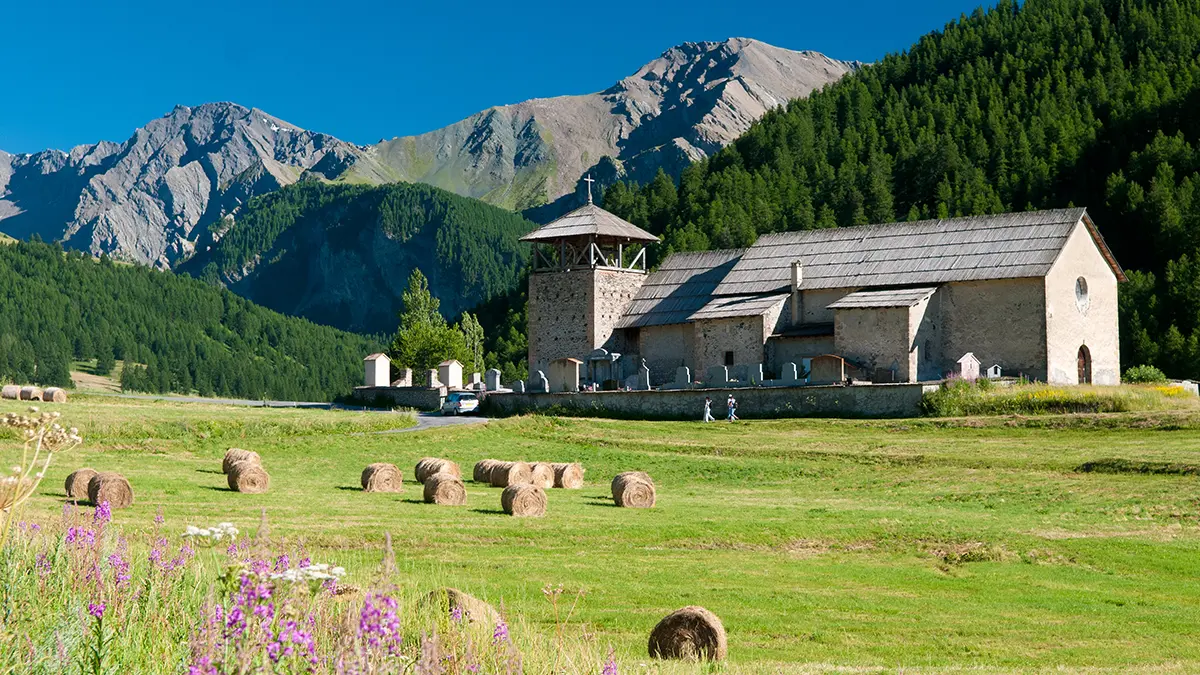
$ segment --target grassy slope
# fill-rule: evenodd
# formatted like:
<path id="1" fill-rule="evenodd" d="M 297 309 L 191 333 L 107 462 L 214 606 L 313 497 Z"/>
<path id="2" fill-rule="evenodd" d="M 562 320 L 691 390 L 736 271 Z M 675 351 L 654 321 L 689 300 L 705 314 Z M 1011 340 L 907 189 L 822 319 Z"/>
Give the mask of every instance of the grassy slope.
<path id="1" fill-rule="evenodd" d="M 803 420 L 712 424 L 513 418 L 475 429 L 351 436 L 347 431 L 386 428 L 393 420 L 383 415 L 165 405 L 83 398 L 59 408 L 89 439 L 84 449 L 55 463 L 34 506 L 34 518 L 51 519 L 62 509 L 61 479 L 77 466 L 122 470 L 133 480 L 139 503 L 116 517 L 119 525 L 145 529 L 161 503 L 172 526 L 232 520 L 250 531 L 265 506 L 275 535 L 301 540 L 320 559 L 346 564 L 359 579 L 379 560 L 383 530 L 392 532 L 405 586 L 452 583 L 504 604 L 544 631 L 551 625 L 543 584 L 589 589 L 579 616 L 627 662 L 644 660 L 645 634 L 663 613 L 686 604 L 703 604 L 725 618 L 736 672 L 796 672 L 791 663 L 938 667 L 983 665 L 1003 668 L 1172 665 L 1184 671 L 1200 666 L 1200 645 L 1188 637 L 1200 630 L 1200 489 L 1194 476 L 1083 474 L 1071 470 L 1084 461 L 1107 457 L 1199 463 L 1200 417 L 1195 412 L 1061 418 L 880 422 Z M 584 461 L 589 471 L 585 490 L 551 492 L 549 515 L 541 520 L 515 520 L 499 514 L 499 490 L 468 484 L 468 508 L 436 508 L 419 503 L 419 486 L 407 483 L 402 495 L 364 494 L 357 489 L 360 469 L 371 461 L 393 461 L 407 470 L 424 455 L 449 456 L 465 468 L 486 457 Z M 221 453 L 232 445 L 258 450 L 272 475 L 272 493 L 258 496 L 230 494 L 219 471 Z M 659 507 L 649 511 L 616 510 L 609 502 L 607 480 L 620 469 L 648 469 L 659 482 Z"/>

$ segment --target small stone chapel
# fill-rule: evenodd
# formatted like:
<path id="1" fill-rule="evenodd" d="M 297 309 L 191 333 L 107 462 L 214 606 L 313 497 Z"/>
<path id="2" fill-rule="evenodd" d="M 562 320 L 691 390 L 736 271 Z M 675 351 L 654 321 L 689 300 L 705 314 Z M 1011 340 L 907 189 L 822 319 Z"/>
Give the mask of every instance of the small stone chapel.
<path id="1" fill-rule="evenodd" d="M 550 362 L 571 357 L 586 364 L 584 379 L 602 388 L 617 388 L 646 363 L 653 386 L 672 382 L 685 366 L 700 379 L 714 367 L 726 367 L 730 377 L 774 377 L 792 364 L 808 365 L 818 357 L 835 356 L 849 379 L 882 383 L 936 381 L 958 371 L 966 354 L 1006 375 L 1063 384 L 1119 382 L 1117 284 L 1126 277 L 1084 208 L 1079 208 L 768 234 L 746 249 L 671 254 L 654 272 L 647 272 L 645 246 L 659 239 L 593 204 L 589 203 L 521 238 L 534 246 L 534 266 L 528 288 L 528 361 L 531 374 L 550 371 Z"/>

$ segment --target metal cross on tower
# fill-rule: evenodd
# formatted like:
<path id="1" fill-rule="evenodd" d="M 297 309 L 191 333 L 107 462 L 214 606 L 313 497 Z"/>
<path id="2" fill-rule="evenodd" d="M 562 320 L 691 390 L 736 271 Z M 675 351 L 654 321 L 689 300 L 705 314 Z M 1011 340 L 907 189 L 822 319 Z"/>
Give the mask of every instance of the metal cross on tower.
<path id="1" fill-rule="evenodd" d="M 591 183 L 595 182 L 595 180 L 590 178 L 590 173 L 583 180 L 587 183 L 588 205 L 593 203 L 591 188 Z"/>

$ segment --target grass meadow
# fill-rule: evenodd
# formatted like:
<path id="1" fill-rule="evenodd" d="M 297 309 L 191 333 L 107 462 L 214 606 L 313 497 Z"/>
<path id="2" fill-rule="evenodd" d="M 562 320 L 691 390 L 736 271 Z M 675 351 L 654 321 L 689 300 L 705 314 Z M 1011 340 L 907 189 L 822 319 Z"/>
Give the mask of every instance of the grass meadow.
<path id="1" fill-rule="evenodd" d="M 1200 413 L 1190 409 L 1098 414 L 890 420 L 797 420 L 701 423 L 517 417 L 477 426 L 378 434 L 413 423 L 408 415 L 225 407 L 81 397 L 54 408 L 86 438 L 81 447 L 57 458 L 21 518 L 50 529 L 63 520 L 65 475 L 82 466 L 122 472 L 134 485 L 136 505 L 112 514 L 137 568 L 149 549 L 159 508 L 167 535 L 228 520 L 252 536 L 264 509 L 275 548 L 347 568 L 346 585 L 364 589 L 378 582 L 388 532 L 396 567 L 384 580 L 409 600 L 438 586 L 457 586 L 501 608 L 525 650 L 525 672 L 599 673 L 610 648 L 620 673 L 662 672 L 983 671 L 1196 672 L 1200 667 L 1200 446 Z M 45 587 L 12 585 L 1 638 L 14 648 L 0 663 L 16 673 L 36 657 L 41 672 L 53 672 L 88 649 L 87 618 L 79 601 L 50 602 Z M 500 511 L 500 490 L 470 483 L 471 466 L 483 458 L 582 462 L 589 480 L 583 490 L 550 490 L 547 516 L 515 520 Z M 696 603 L 721 616 L 729 635 L 729 661 L 721 666 L 665 665 L 646 658 L 646 635 L 667 612 Z M 118 672 L 186 672 L 193 627 L 146 614 L 115 634 L 110 647 Z M 410 468 L 425 455 L 458 461 L 468 482 L 467 507 L 424 505 Z M 229 446 L 259 451 L 272 480 L 269 494 L 244 496 L 227 490 L 220 459 Z M 654 475 L 659 505 L 651 510 L 617 509 L 607 487 L 614 473 L 637 469 Z M 181 583 L 191 607 L 213 596 L 225 554 L 202 549 Z M 376 460 L 397 463 L 407 474 L 400 494 L 367 494 L 358 489 L 361 469 Z M 562 587 L 557 609 L 543 590 Z M 29 556 L 44 543 L 24 542 Z M 5 401 L 0 412 L 24 409 Z"/>

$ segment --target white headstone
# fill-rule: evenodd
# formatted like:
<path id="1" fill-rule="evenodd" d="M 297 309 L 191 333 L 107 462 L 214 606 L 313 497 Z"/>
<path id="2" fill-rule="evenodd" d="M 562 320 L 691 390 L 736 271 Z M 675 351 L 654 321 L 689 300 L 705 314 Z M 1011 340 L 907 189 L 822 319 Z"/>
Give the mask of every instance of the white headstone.
<path id="1" fill-rule="evenodd" d="M 685 366 L 677 367 L 675 382 L 678 385 L 687 386 L 691 384 L 691 369 Z"/>
<path id="2" fill-rule="evenodd" d="M 799 380 L 797 363 L 792 362 L 783 364 L 781 379 L 788 382 L 795 382 Z"/>
<path id="3" fill-rule="evenodd" d="M 638 371 L 637 389 L 642 390 L 651 390 L 650 379 L 650 371 L 645 362 L 643 359 Z"/>
<path id="4" fill-rule="evenodd" d="M 763 374 L 763 365 L 760 363 L 756 364 L 748 364 L 745 368 L 745 376 L 743 379 L 743 383 L 761 385 L 764 379 Z"/>
<path id="5" fill-rule="evenodd" d="M 729 378 L 727 366 L 715 366 L 708 368 L 705 384 L 710 387 L 722 387 L 728 384 Z"/>
<path id="6" fill-rule="evenodd" d="M 517 381 L 513 383 L 513 391 L 516 393 L 520 393 L 522 394 L 526 392 L 526 388 L 525 381 L 521 380 L 517 380 Z"/>
<path id="7" fill-rule="evenodd" d="M 543 371 L 537 371 L 534 382 L 536 386 L 534 390 L 540 392 L 549 392 L 550 390 L 548 379 L 546 375 Z"/>
<path id="8" fill-rule="evenodd" d="M 434 369 L 431 369 L 426 372 L 426 386 L 432 388 L 439 387 L 443 384 L 440 380 L 438 370 Z"/>
<path id="9" fill-rule="evenodd" d="M 476 372 L 471 374 L 470 379 L 470 384 L 471 388 L 477 388 L 477 384 L 478 385 L 482 383 L 482 377 L 480 373 Z"/>
<path id="10" fill-rule="evenodd" d="M 493 368 L 486 371 L 485 378 L 486 389 L 489 391 L 498 391 L 501 387 L 501 370 Z"/>

